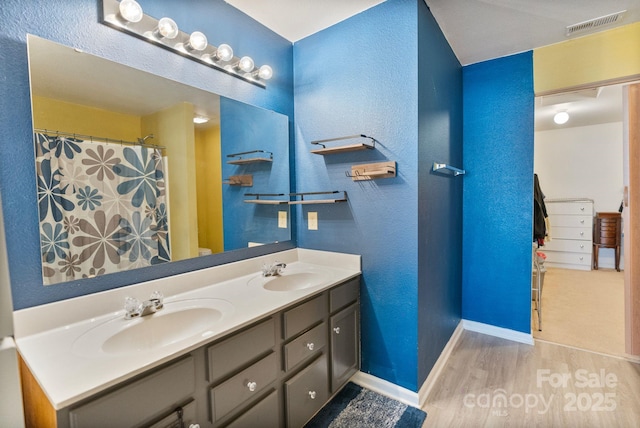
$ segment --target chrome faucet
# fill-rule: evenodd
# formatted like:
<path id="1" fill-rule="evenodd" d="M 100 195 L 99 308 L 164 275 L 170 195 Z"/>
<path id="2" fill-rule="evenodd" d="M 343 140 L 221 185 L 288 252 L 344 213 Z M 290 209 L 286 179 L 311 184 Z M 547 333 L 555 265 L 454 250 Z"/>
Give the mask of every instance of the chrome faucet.
<path id="1" fill-rule="evenodd" d="M 154 313 L 163 308 L 163 297 L 162 293 L 158 291 L 154 291 L 151 295 L 149 300 L 141 302 L 137 298 L 127 297 L 125 300 L 125 319 L 132 319 L 138 317 L 143 317 Z"/>
<path id="2" fill-rule="evenodd" d="M 277 276 L 282 274 L 282 269 L 286 268 L 286 264 L 278 261 L 275 262 L 270 264 L 264 264 L 262 270 L 262 274 L 264 277 L 273 276 Z"/>

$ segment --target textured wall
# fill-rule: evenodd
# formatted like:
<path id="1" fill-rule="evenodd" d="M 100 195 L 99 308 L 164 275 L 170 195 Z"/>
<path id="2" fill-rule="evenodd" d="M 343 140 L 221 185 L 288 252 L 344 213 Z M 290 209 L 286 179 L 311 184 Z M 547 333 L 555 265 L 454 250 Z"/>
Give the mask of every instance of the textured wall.
<path id="1" fill-rule="evenodd" d="M 184 31 L 202 30 L 213 44 L 228 43 L 240 54 L 252 55 L 258 64 L 267 63 L 272 64 L 275 75 L 265 90 L 191 61 L 99 23 L 97 18 L 101 2 L 94 0 L 34 1 L 3 0 L 0 10 L 0 77 L 0 183 L 14 304 L 17 309 L 90 293 L 207 266 L 261 251 L 213 256 L 144 269 L 61 285 L 43 287 L 41 278 L 33 146 L 27 57 L 26 34 L 29 33 L 77 48 L 102 57 L 251 104 L 270 109 L 292 117 L 292 48 L 291 44 L 221 0 L 200 1 L 140 0 L 141 4 L 147 13 L 156 17 L 171 16 Z"/>
<path id="2" fill-rule="evenodd" d="M 362 370 L 412 390 L 417 391 L 460 317 L 460 275 L 461 183 L 428 175 L 422 164 L 435 155 L 454 162 L 461 159 L 461 71 L 458 63 L 424 3 L 405 0 L 388 1 L 294 45 L 296 137 L 296 180 L 300 191 L 346 190 L 350 199 L 347 204 L 306 206 L 299 213 L 299 246 L 361 254 L 363 266 L 362 306 Z M 311 154 L 310 141 L 362 133 L 379 139 L 376 150 L 323 156 Z M 396 178 L 354 182 L 344 174 L 353 164 L 396 160 L 398 174 Z M 311 210 L 318 213 L 319 231 L 307 230 L 307 215 Z M 442 235 L 453 234 L 450 245 L 438 242 Z M 348 140 L 328 146 L 357 142 Z M 438 199 L 441 195 L 447 199 L 442 205 Z M 426 37 L 420 47 L 417 40 Z M 420 297 L 418 288 L 420 270 Z"/>
<path id="3" fill-rule="evenodd" d="M 432 171 L 433 162 L 444 162 L 463 169 L 462 148 L 462 68 L 428 9 L 420 1 L 418 26 L 419 54 L 419 169 L 418 210 L 419 215 L 418 236 L 419 259 L 418 264 L 419 281 L 418 344 L 419 348 L 418 387 L 423 383 L 459 323 L 461 315 L 462 201 L 463 176 L 456 177 L 449 173 L 439 174 Z"/>
<path id="4" fill-rule="evenodd" d="M 515 55 L 463 67 L 464 143 L 464 160 L 466 172 L 463 193 L 463 293 L 462 316 L 466 319 L 526 333 L 530 333 L 530 307 L 533 188 L 534 108 L 532 52 Z"/>

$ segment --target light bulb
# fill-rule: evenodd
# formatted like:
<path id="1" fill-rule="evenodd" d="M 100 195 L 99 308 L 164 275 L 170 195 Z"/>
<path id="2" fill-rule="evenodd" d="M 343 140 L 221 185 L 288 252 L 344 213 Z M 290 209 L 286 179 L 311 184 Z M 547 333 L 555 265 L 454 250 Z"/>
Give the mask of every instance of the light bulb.
<path id="1" fill-rule="evenodd" d="M 230 61 L 233 57 L 233 49 L 227 44 L 221 44 L 217 49 L 215 54 L 215 58 L 221 61 L 226 61 L 224 62 Z"/>
<path id="2" fill-rule="evenodd" d="M 566 111 L 563 111 L 556 113 L 554 117 L 554 121 L 555 123 L 560 125 L 566 123 L 569 119 L 569 115 Z"/>
<path id="3" fill-rule="evenodd" d="M 248 73 L 252 71 L 254 68 L 254 63 L 253 59 L 247 56 L 243 56 L 238 63 L 237 67 L 241 70 Z"/>
<path id="4" fill-rule="evenodd" d="M 273 76 L 273 72 L 272 68 L 268 65 L 263 65 L 259 68 L 258 75 L 259 77 L 264 80 L 269 80 Z"/>
<path id="5" fill-rule="evenodd" d="M 142 8 L 135 0 L 122 0 L 119 5 L 119 13 L 121 18 L 129 22 L 136 23 L 140 21 L 144 15 Z"/>
<path id="6" fill-rule="evenodd" d="M 207 38 L 202 32 L 196 31 L 190 35 L 188 43 L 185 46 L 186 49 L 200 51 L 204 50 L 207 46 Z"/>
<path id="7" fill-rule="evenodd" d="M 178 35 L 179 31 L 177 24 L 170 18 L 164 17 L 159 20 L 156 31 L 156 35 L 160 35 L 162 37 L 169 39 L 174 39 Z"/>

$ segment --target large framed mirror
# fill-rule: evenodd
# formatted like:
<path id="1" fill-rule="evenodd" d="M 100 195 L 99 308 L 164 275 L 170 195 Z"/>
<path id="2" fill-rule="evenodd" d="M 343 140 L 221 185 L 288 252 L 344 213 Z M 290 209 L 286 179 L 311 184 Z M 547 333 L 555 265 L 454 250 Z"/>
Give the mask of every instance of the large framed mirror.
<path id="1" fill-rule="evenodd" d="M 43 272 L 43 284 L 48 285 L 261 245 L 291 240 L 289 205 L 257 205 L 245 203 L 246 193 L 289 193 L 289 123 L 285 115 L 246 104 L 97 57 L 29 34 L 28 44 Z"/>

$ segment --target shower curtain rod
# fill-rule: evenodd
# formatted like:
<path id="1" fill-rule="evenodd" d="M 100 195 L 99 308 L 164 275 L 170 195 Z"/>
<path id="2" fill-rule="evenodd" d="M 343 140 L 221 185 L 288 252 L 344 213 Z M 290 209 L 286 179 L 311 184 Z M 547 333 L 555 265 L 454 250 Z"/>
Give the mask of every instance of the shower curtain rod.
<path id="1" fill-rule="evenodd" d="M 108 138 L 85 135 L 74 133 L 60 131 L 56 131 L 47 129 L 35 128 L 33 132 L 39 133 L 43 133 L 49 135 L 54 134 L 57 136 L 63 136 L 82 139 L 92 141 L 94 140 L 109 143 L 124 145 L 130 145 L 163 150 L 167 147 L 158 145 L 120 140 Z"/>

